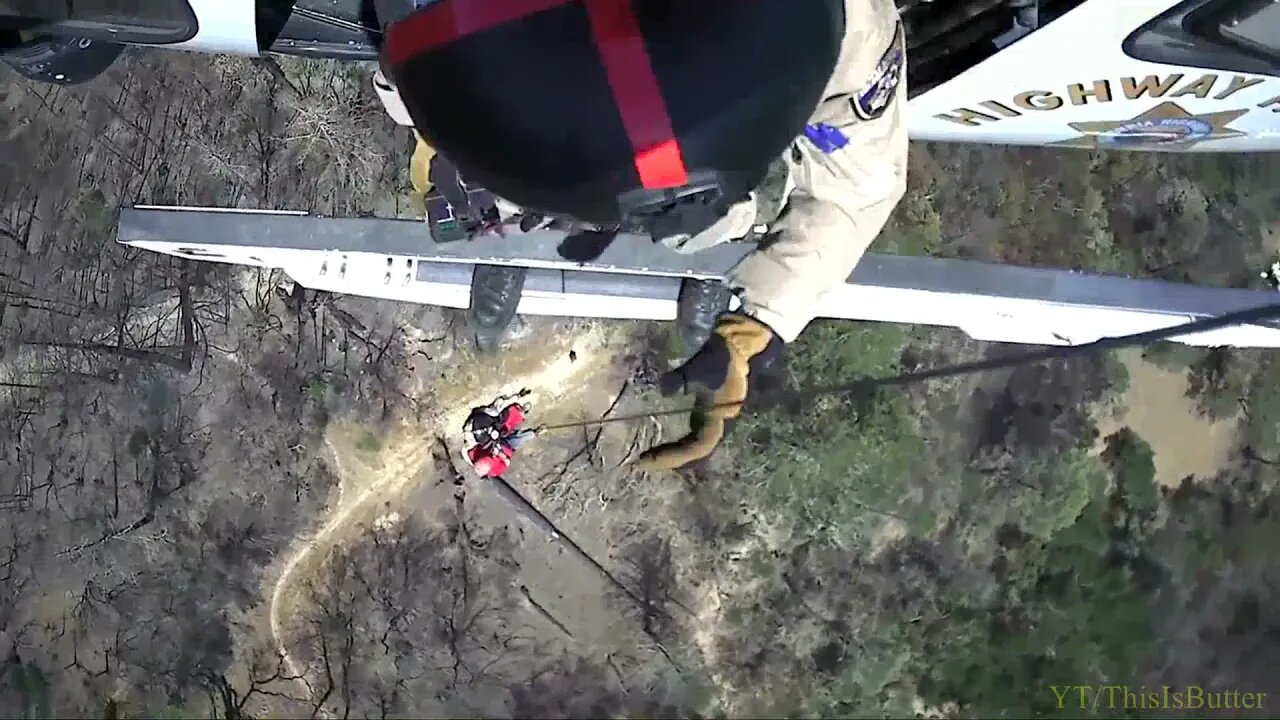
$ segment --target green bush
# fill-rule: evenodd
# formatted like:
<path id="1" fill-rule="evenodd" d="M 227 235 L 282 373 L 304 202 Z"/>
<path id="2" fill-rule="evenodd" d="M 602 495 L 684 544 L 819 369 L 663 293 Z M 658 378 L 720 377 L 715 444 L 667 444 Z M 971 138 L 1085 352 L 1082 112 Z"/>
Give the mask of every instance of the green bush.
<path id="1" fill-rule="evenodd" d="M 1260 369 L 1250 380 L 1242 435 L 1244 444 L 1250 447 L 1255 455 L 1268 461 L 1275 462 L 1280 459 L 1280 364 L 1273 359 L 1268 359 Z"/>
<path id="2" fill-rule="evenodd" d="M 1112 520 L 1114 525 L 1124 524 L 1131 533 L 1145 536 L 1145 527 L 1156 512 L 1160 499 L 1155 480 L 1154 452 L 1146 442 L 1129 428 L 1123 428 L 1109 439 L 1103 457 L 1116 477 L 1116 487 L 1114 493 L 1116 511 L 1123 516 Z"/>
<path id="3" fill-rule="evenodd" d="M 907 626 L 893 625 L 882 629 L 862 642 L 851 648 L 841 668 L 841 672 L 811 698 L 800 715 L 806 717 L 912 717 L 913 713 L 912 675 L 916 643 Z"/>
<path id="4" fill-rule="evenodd" d="M 744 452 L 751 461 L 737 463 L 761 505 L 783 516 L 790 525 L 840 544 L 864 530 L 868 513 L 878 525 L 886 514 L 908 518 L 916 527 L 931 527 L 931 519 L 900 507 L 908 493 L 911 473 L 923 445 L 906 398 L 896 389 L 857 396 L 828 395 L 807 397 L 790 413 L 772 412 L 746 419 L 741 437 L 749 438 Z M 790 368 L 795 388 L 841 383 L 865 376 L 889 375 L 897 372 L 899 352 L 907 336 L 901 328 L 868 324 L 820 323 L 809 329 L 790 354 Z"/>
<path id="5" fill-rule="evenodd" d="M 357 442 L 357 448 L 363 452 L 374 453 L 381 451 L 383 444 L 382 439 L 377 435 L 371 432 L 366 431 Z"/>
<path id="6" fill-rule="evenodd" d="M 1234 417 L 1239 411 L 1239 402 L 1247 395 L 1247 386 L 1254 369 L 1252 364 L 1244 354 L 1225 348 L 1215 348 L 1208 351 L 1190 367 L 1188 381 L 1188 395 L 1197 398 L 1197 404 L 1201 413 L 1214 420 L 1219 420 Z"/>
<path id="7" fill-rule="evenodd" d="M 1029 476 L 1035 479 L 1023 495 L 1027 497 L 1025 503 L 1020 503 L 1023 529 L 1035 537 L 1048 540 L 1061 530 L 1074 524 L 1091 500 L 1101 494 L 1106 484 L 1105 475 L 1095 459 L 1083 451 L 1076 450 L 1059 457 L 1039 460 L 1029 464 Z"/>
<path id="8" fill-rule="evenodd" d="M 56 717 L 50 712 L 50 690 L 48 680 L 42 670 L 31 662 L 24 663 L 11 661 L 0 667 L 0 685 L 5 695 L 11 694 L 20 699 L 21 705 L 25 708 L 22 717 L 28 720 L 33 720 Z"/>
<path id="9" fill-rule="evenodd" d="M 943 242 L 942 219 L 934 203 L 931 188 L 910 188 L 898 206 L 876 244 L 875 251 L 911 255 L 936 255 L 940 250 Z"/>
<path id="10" fill-rule="evenodd" d="M 947 466 L 925 446 L 911 395 L 891 389 L 857 397 L 819 396 L 747 419 L 735 437 L 737 486 L 746 488 L 743 503 L 782 523 L 776 544 L 759 546 L 737 563 L 744 573 L 725 603 L 727 623 L 743 658 L 767 651 L 758 637 L 778 637 L 782 648 L 769 650 L 769 673 L 795 679 L 751 686 L 753 711 L 779 717 L 910 716 L 920 705 L 942 709 L 956 704 L 964 714 L 979 717 L 1080 714 L 1076 708 L 1060 708 L 1050 685 L 1126 683 L 1153 645 L 1150 593 L 1164 571 L 1150 551 L 1148 534 L 1160 504 L 1152 448 L 1128 429 L 1113 435 L 1100 459 L 1088 443 L 1059 455 L 1012 454 L 989 470 L 957 461 Z M 896 373 L 907 334 L 900 328 L 868 324 L 818 323 L 791 349 L 790 370 L 795 388 L 804 388 Z M 839 593 L 874 586 L 874 596 L 858 600 L 856 627 L 832 636 L 787 630 L 814 620 L 807 607 L 840 607 Z M 908 538 L 897 543 L 892 567 L 877 568 L 865 559 L 883 540 L 886 515 L 904 522 Z M 924 499 L 937 494 L 925 482 L 964 484 L 956 508 L 930 507 Z M 808 572 L 827 593 L 796 600 L 795 572 Z M 833 641 L 838 661 L 819 671 L 811 656 Z M 860 569 L 863 585 L 833 573 L 843 556 Z M 1123 385 L 1123 366 L 1113 361 L 1104 371 Z M 811 564 L 817 547 L 827 547 L 824 564 Z M 938 528 L 937 512 L 948 517 Z"/>
<path id="11" fill-rule="evenodd" d="M 1165 370 L 1172 371 L 1185 371 L 1202 360 L 1207 353 L 1207 349 L 1169 341 L 1160 341 L 1145 348 L 1142 355 L 1144 359 Z"/>
<path id="12" fill-rule="evenodd" d="M 1133 579 L 1132 560 L 1141 556 L 1145 524 L 1129 521 L 1138 517 L 1149 518 L 1158 502 L 1151 447 L 1127 430 L 1112 438 L 1106 455 L 1113 478 L 1113 491 L 1106 495 L 1104 471 L 1094 458 L 1080 452 L 1051 468 L 1046 518 L 1027 518 L 1028 542 L 1003 552 L 1000 592 L 993 603 L 958 600 L 950 611 L 949 637 L 921 658 L 921 694 L 933 703 L 957 702 L 974 717 L 1076 716 L 1085 714 L 1077 707 L 1060 707 L 1050 685 L 1127 683 L 1154 638 L 1147 597 Z"/>

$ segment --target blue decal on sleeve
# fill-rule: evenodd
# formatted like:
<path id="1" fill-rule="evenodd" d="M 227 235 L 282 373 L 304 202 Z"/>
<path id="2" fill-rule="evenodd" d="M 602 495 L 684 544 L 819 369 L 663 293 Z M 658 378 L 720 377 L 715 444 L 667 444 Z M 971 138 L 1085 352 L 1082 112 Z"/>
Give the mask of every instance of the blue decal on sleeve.
<path id="1" fill-rule="evenodd" d="M 902 25 L 899 21 L 892 43 L 880 60 L 872 76 L 864 87 L 854 95 L 852 104 L 857 115 L 864 120 L 873 120 L 881 117 L 891 104 L 903 75 L 905 64 L 905 51 Z"/>
<path id="2" fill-rule="evenodd" d="M 830 154 L 841 148 L 845 147 L 849 142 L 847 137 L 837 128 L 821 123 L 807 125 L 804 130 L 804 136 L 812 142 L 825 154 Z"/>

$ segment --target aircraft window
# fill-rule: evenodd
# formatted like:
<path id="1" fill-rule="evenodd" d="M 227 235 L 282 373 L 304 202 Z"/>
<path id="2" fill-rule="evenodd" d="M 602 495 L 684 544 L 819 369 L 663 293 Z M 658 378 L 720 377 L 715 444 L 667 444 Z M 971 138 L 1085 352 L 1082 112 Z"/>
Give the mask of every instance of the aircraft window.
<path id="1" fill-rule="evenodd" d="M 1263 54 L 1275 58 L 1280 56 L 1280 2 L 1273 0 L 1265 0 L 1261 3 L 1236 3 L 1239 7 L 1237 11 L 1227 13 L 1217 24 L 1217 29 L 1223 39 L 1238 45 L 1244 50 Z"/>
<path id="2" fill-rule="evenodd" d="M 1129 56 L 1146 61 L 1241 73 L 1280 75 L 1280 0 L 1185 0 L 1145 24 L 1126 39 L 1122 47 Z"/>

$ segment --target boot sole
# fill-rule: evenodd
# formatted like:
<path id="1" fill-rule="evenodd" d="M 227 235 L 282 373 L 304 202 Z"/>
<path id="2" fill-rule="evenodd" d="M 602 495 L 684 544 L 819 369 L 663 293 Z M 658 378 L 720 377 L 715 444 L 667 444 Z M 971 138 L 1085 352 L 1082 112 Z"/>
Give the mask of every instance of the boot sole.
<path id="1" fill-rule="evenodd" d="M 468 324 L 475 336 L 477 349 L 484 353 L 492 353 L 500 350 L 508 336 L 508 332 L 516 315 L 527 273 L 527 268 L 502 266 L 479 265 L 474 268 L 470 296 L 470 306 L 467 313 Z"/>

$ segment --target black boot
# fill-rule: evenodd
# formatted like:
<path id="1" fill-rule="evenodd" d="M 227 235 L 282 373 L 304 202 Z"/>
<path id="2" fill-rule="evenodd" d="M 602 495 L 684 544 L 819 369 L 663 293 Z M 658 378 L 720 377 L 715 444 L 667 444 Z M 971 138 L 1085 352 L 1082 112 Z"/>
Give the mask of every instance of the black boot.
<path id="1" fill-rule="evenodd" d="M 677 363 L 682 363 L 694 354 L 710 337 L 719 316 L 728 309 L 732 293 L 722 282 L 705 280 L 685 279 L 682 283 L 673 333 L 674 337 L 673 349 Z"/>
<path id="2" fill-rule="evenodd" d="M 545 219 L 543 215 L 536 213 L 529 212 L 520 216 L 518 226 L 521 232 L 530 233 L 544 223 Z"/>
<path id="3" fill-rule="evenodd" d="M 470 304 L 467 316 L 469 325 L 475 336 L 477 349 L 483 353 L 494 353 L 501 349 L 515 318 L 528 268 L 503 266 L 477 265 L 474 269 L 471 287 Z"/>

